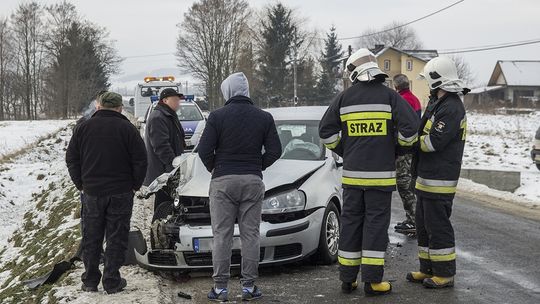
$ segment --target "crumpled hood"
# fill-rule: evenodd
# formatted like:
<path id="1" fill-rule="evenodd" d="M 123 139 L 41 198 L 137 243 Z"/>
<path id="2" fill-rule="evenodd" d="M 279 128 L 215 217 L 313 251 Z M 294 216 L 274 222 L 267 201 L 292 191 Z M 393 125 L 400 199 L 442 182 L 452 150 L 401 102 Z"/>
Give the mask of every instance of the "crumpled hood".
<path id="1" fill-rule="evenodd" d="M 308 174 L 318 169 L 323 166 L 325 162 L 323 160 L 319 161 L 284 160 L 280 159 L 263 173 L 263 179 L 265 186 L 265 190 L 268 191 L 283 185 L 291 184 Z M 191 179 L 184 185 L 180 191 L 180 195 L 184 196 L 201 197 L 209 197 L 209 187 L 211 178 L 211 174 L 207 171 L 197 154 L 192 153 L 190 156 L 193 166 L 191 166 L 192 172 Z"/>
<path id="2" fill-rule="evenodd" d="M 246 77 L 242 72 L 232 74 L 224 80 L 221 85 L 221 89 L 223 96 L 226 101 L 235 96 L 241 96 L 250 97 L 249 92 L 249 86 L 248 81 Z"/>

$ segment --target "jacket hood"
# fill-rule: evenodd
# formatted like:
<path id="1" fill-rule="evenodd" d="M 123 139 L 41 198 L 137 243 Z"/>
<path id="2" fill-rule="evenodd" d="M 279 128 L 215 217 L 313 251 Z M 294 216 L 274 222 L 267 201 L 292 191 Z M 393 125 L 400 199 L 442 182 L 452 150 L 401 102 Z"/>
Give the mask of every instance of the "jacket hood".
<path id="1" fill-rule="evenodd" d="M 223 96 L 226 101 L 235 96 L 241 96 L 250 97 L 249 92 L 249 86 L 248 81 L 246 77 L 242 72 L 232 74 L 224 80 L 221 85 L 221 89 Z"/>

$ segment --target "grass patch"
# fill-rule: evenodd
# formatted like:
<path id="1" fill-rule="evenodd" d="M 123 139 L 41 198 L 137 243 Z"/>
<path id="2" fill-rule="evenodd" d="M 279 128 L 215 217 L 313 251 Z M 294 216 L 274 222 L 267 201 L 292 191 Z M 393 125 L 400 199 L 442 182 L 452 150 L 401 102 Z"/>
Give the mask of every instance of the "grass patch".
<path id="1" fill-rule="evenodd" d="M 38 303 L 42 302 L 53 303 L 58 302 L 50 285 L 46 285 L 34 290 L 30 290 L 23 286 L 21 281 L 41 276 L 51 270 L 53 264 L 66 260 L 76 254 L 80 239 L 80 230 L 78 225 L 62 230 L 58 229 L 60 225 L 73 218 L 80 206 L 78 192 L 70 182 L 64 180 L 58 187 L 66 190 L 60 195 L 51 197 L 51 191 L 57 187 L 52 183 L 41 193 L 33 198 L 38 201 L 35 209 L 26 213 L 21 228 L 15 232 L 11 240 L 14 246 L 20 249 L 17 260 L 9 261 L 0 268 L 0 272 L 9 270 L 10 274 L 0 289 L 0 297 L 2 303 Z M 44 211 L 48 216 L 37 223 L 36 216 Z M 60 281 L 67 279 L 66 273 Z"/>

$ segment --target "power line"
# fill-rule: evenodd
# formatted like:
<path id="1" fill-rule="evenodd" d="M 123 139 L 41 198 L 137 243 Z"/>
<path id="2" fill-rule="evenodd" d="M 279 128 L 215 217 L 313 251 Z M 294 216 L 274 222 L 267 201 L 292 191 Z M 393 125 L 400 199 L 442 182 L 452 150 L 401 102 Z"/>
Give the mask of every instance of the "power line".
<path id="1" fill-rule="evenodd" d="M 375 35 L 387 32 L 404 27 L 422 20 L 448 9 L 465 1 L 466 0 L 461 0 L 442 8 L 429 14 L 400 25 L 373 33 L 366 34 L 358 36 L 342 38 L 338 38 L 338 40 L 344 40 L 357 39 L 361 38 Z"/>
<path id="2" fill-rule="evenodd" d="M 442 50 L 437 53 L 442 54 L 451 54 L 466 53 L 484 51 L 490 50 L 507 48 L 520 46 L 540 43 L 540 39 L 534 39 L 536 40 L 531 40 L 512 42 L 495 45 L 490 45 L 474 47 L 467 48 L 461 49 L 446 50 Z"/>

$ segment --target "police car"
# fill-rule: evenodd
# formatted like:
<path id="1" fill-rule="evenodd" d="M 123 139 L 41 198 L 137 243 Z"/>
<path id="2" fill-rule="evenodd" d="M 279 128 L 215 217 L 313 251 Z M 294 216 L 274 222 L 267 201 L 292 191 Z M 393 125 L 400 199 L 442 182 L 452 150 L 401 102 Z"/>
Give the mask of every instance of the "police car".
<path id="1" fill-rule="evenodd" d="M 199 140 L 206 123 L 206 119 L 201 110 L 194 101 L 194 95 L 184 95 L 184 98 L 181 102 L 180 107 L 177 112 L 178 117 L 184 130 L 186 143 L 187 147 L 186 150 L 192 150 Z M 147 110 L 143 118 L 138 121 L 139 123 L 140 133 L 143 138 L 145 138 L 146 123 L 151 113 L 155 108 L 159 100 L 159 96 L 152 96 L 152 104 Z"/>
<path id="2" fill-rule="evenodd" d="M 273 109 L 268 110 L 273 116 L 283 149 L 283 153 L 280 159 L 263 173 L 266 192 L 262 208 L 262 221 L 260 227 L 260 265 L 267 265 L 292 262 L 309 257 L 315 257 L 322 265 L 337 262 L 340 222 L 339 216 L 342 205 L 341 183 L 342 169 L 341 159 L 322 144 L 318 134 L 318 125 L 327 107 L 298 107 Z M 159 176 L 139 197 L 148 197 L 161 189 L 165 190 L 174 198 L 174 202 L 165 202 L 158 206 L 155 212 L 150 236 L 148 236 L 151 246 L 133 250 L 137 260 L 142 267 L 153 270 L 180 270 L 212 267 L 212 233 L 209 210 L 209 187 L 211 176 L 198 156 L 196 150 L 192 153 L 185 153 L 173 161 L 174 171 Z M 233 244 L 232 265 L 239 266 L 241 259 L 239 229 L 235 224 Z M 138 243 L 147 244 L 143 238 Z"/>

